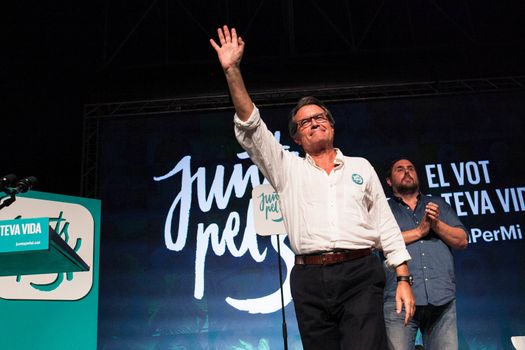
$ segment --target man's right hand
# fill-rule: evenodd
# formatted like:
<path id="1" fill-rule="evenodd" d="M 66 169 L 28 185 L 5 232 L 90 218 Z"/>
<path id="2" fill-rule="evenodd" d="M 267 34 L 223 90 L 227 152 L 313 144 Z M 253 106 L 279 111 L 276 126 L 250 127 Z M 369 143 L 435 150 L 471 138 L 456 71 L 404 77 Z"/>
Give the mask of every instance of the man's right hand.
<path id="1" fill-rule="evenodd" d="M 226 78 L 230 92 L 231 97 L 238 117 L 244 122 L 248 120 L 254 108 L 251 98 L 248 93 L 241 74 L 240 66 L 245 44 L 241 37 L 238 37 L 235 28 L 230 29 L 225 24 L 222 28 L 217 29 L 220 45 L 210 38 L 210 43 L 217 53 L 218 57 Z"/>
<path id="2" fill-rule="evenodd" d="M 232 68 L 239 68 L 243 53 L 245 44 L 242 39 L 243 38 L 237 36 L 236 29 L 232 28 L 230 33 L 228 26 L 224 25 L 223 28 L 218 28 L 217 30 L 220 46 L 212 39 L 210 39 L 210 43 L 217 53 L 221 66 L 226 74 Z"/>
<path id="3" fill-rule="evenodd" d="M 419 238 L 420 239 L 424 237 L 429 233 L 431 226 L 431 218 L 427 215 L 429 214 L 425 213 L 420 223 L 417 228 L 419 235 L 418 239 Z"/>

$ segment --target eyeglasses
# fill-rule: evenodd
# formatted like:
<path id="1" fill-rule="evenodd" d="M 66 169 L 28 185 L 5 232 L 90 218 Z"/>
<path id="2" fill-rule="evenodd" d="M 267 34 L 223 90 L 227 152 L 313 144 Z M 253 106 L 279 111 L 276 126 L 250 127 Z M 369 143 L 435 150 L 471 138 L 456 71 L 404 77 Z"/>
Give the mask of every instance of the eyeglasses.
<path id="1" fill-rule="evenodd" d="M 299 128 L 302 129 L 309 127 L 312 125 L 312 120 L 314 120 L 318 123 L 324 123 L 328 120 L 326 112 L 324 112 L 305 118 L 298 121 L 296 123 Z"/>

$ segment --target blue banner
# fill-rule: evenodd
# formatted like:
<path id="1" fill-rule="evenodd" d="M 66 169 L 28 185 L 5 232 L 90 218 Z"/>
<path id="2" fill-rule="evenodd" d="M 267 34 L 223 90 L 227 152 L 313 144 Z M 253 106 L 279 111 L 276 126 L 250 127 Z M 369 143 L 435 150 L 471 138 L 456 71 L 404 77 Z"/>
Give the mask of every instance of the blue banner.
<path id="1" fill-rule="evenodd" d="M 278 257 L 276 236 L 261 237 L 255 233 L 253 218 L 252 188 L 264 182 L 264 177 L 237 143 L 233 133 L 233 112 L 223 110 L 100 120 L 101 136 L 99 160 L 100 196 L 104 204 L 101 268 L 99 343 L 102 349 L 142 348 L 235 349 L 281 349 L 283 340 L 278 259 L 282 259 L 284 298 L 290 349 L 302 349 L 287 280 L 294 259 L 285 237 Z M 335 144 L 345 155 L 366 157 L 383 179 L 391 159 L 400 155 L 412 159 L 417 166 L 423 192 L 443 197 L 456 211 L 469 232 L 469 248 L 455 253 L 459 339 L 461 349 L 512 349 L 511 337 L 525 335 L 525 306 L 522 301 L 525 242 L 523 236 L 525 202 L 525 165 L 523 161 L 525 97 L 522 92 L 333 103 L 328 105 L 335 119 Z M 285 149 L 303 154 L 287 133 L 287 117 L 290 107 L 260 107 L 263 119 Z M 383 181 L 387 197 L 392 194 Z"/>

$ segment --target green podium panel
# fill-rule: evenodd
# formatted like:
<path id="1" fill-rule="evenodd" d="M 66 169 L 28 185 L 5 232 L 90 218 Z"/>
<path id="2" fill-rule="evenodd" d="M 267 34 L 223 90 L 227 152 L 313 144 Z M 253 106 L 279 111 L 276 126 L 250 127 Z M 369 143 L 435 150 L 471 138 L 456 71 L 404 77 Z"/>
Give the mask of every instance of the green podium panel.
<path id="1" fill-rule="evenodd" d="M 89 271 L 89 266 L 51 227 L 47 226 L 42 229 L 40 223 L 41 219 L 16 220 L 0 221 L 0 276 L 26 275 L 51 273 L 70 272 Z M 37 233 L 29 234 L 24 233 L 24 227 L 37 227 Z M 46 224 L 50 220 L 44 220 Z M 44 232 L 38 232 L 39 229 Z M 30 230 L 26 228 L 25 231 Z"/>
<path id="2" fill-rule="evenodd" d="M 100 201 L 95 199 L 67 196 L 41 192 L 32 191 L 23 194 L 19 194 L 14 202 L 0 209 L 0 324 L 0 350 L 97 350 L 98 286 L 100 227 Z"/>

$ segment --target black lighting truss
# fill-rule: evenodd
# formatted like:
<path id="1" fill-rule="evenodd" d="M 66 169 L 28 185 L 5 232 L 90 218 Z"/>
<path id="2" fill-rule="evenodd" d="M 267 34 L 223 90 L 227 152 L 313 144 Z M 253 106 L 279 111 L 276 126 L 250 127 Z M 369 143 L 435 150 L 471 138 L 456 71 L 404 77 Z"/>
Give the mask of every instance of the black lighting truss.
<path id="1" fill-rule="evenodd" d="M 525 89 L 525 76 L 515 76 L 513 77 L 500 77 L 442 81 L 436 82 L 418 82 L 348 86 L 339 86 L 316 88 L 303 88 L 253 92 L 251 96 L 255 104 L 259 106 L 271 106 L 292 105 L 301 97 L 307 95 L 313 95 L 326 102 L 360 101 L 367 100 L 389 99 L 468 94 L 490 92 L 505 92 Z M 92 104 L 85 105 L 84 112 L 83 150 L 81 186 L 82 195 L 95 198 L 98 196 L 98 173 L 99 135 L 103 121 L 109 118 L 158 116 L 160 114 L 232 109 L 232 105 L 229 96 L 224 94 L 215 95 L 199 95 L 192 97 L 132 101 Z"/>

